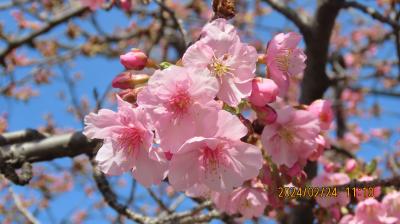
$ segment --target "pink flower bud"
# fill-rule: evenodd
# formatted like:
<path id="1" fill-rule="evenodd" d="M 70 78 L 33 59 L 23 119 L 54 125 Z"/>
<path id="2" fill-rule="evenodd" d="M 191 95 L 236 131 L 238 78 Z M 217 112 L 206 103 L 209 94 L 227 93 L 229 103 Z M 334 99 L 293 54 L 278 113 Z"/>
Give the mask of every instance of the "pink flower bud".
<path id="1" fill-rule="evenodd" d="M 271 103 L 275 101 L 277 96 L 279 92 L 278 86 L 276 84 L 273 80 L 264 78 L 254 78 L 252 82 L 252 92 L 249 98 L 250 102 L 254 105 L 259 106 L 263 106 L 269 103 Z"/>
<path id="2" fill-rule="evenodd" d="M 130 89 L 126 89 L 119 92 L 118 94 L 122 99 L 123 100 L 130 103 L 136 103 L 137 97 L 137 96 L 139 92 L 143 87 L 138 87 L 140 88 Z"/>
<path id="3" fill-rule="evenodd" d="M 143 84 L 147 82 L 149 78 L 149 75 L 145 74 L 135 74 L 129 71 L 127 71 L 118 75 L 113 79 L 112 83 L 112 87 L 116 88 L 125 89 L 132 89 L 136 87 L 138 85 Z"/>
<path id="4" fill-rule="evenodd" d="M 144 69 L 147 63 L 148 58 L 147 58 L 146 54 L 139 49 L 132 49 L 131 51 L 127 53 L 120 56 L 120 63 L 124 65 L 126 69 L 140 70 Z"/>
<path id="5" fill-rule="evenodd" d="M 127 12 L 131 11 L 132 7 L 132 3 L 131 0 L 120 0 L 120 6 L 123 10 Z"/>
<path id="6" fill-rule="evenodd" d="M 268 165 L 264 165 L 261 171 L 261 176 L 260 178 L 262 183 L 266 185 L 271 185 L 273 184 L 272 175 L 270 169 Z"/>
<path id="7" fill-rule="evenodd" d="M 267 105 L 262 107 L 257 106 L 253 106 L 253 109 L 256 111 L 258 119 L 259 119 L 265 124 L 271 124 L 275 122 L 277 118 L 277 114 L 275 110 L 271 107 Z"/>
<path id="8" fill-rule="evenodd" d="M 357 163 L 355 159 L 350 159 L 346 161 L 345 167 L 345 171 L 348 173 L 352 172 L 353 171 L 354 171 L 357 166 Z"/>

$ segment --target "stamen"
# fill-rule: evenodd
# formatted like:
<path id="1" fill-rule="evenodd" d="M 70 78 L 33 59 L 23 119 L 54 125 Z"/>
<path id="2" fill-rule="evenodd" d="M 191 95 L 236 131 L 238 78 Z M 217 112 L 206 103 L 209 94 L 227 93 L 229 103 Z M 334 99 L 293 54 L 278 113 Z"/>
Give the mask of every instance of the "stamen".
<path id="1" fill-rule="evenodd" d="M 286 72 L 288 72 L 290 66 L 291 66 L 290 62 L 290 58 L 292 53 L 292 50 L 290 49 L 285 49 L 287 50 L 283 50 L 283 52 L 277 55 L 275 59 L 276 59 L 277 65 L 280 70 Z"/>

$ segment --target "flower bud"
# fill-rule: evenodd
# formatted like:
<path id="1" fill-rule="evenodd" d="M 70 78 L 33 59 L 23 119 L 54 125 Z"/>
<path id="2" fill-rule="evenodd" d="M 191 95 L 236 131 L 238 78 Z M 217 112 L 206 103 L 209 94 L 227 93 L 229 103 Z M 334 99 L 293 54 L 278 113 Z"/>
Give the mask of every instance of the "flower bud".
<path id="1" fill-rule="evenodd" d="M 134 89 L 138 85 L 143 84 L 147 82 L 149 78 L 149 75 L 145 74 L 135 74 L 130 71 L 126 71 L 118 75 L 114 78 L 112 82 L 112 86 L 113 88 L 128 89 Z"/>
<path id="2" fill-rule="evenodd" d="M 276 96 L 280 93 L 278 87 L 274 81 L 270 79 L 262 78 L 254 78 L 252 82 L 252 92 L 249 98 L 249 101 L 254 105 L 259 106 L 263 106 L 276 100 Z"/>
<path id="3" fill-rule="evenodd" d="M 131 0 L 120 0 L 120 6 L 124 11 L 129 12 L 130 12 L 132 8 L 132 4 Z"/>
<path id="4" fill-rule="evenodd" d="M 346 173 L 350 173 L 356 169 L 357 165 L 357 161 L 354 159 L 350 159 L 346 161 L 345 165 L 345 169 Z"/>
<path id="5" fill-rule="evenodd" d="M 143 87 L 138 87 L 140 88 L 130 89 L 126 89 L 119 92 L 118 95 L 125 101 L 133 104 L 136 103 L 137 97 L 137 96 L 139 92 Z"/>
<path id="6" fill-rule="evenodd" d="M 277 114 L 275 110 L 271 107 L 268 105 L 261 107 L 257 106 L 253 106 L 253 108 L 257 114 L 258 119 L 265 124 L 271 124 L 275 122 L 277 118 Z"/>
<path id="7" fill-rule="evenodd" d="M 147 63 L 148 58 L 147 58 L 146 54 L 139 49 L 132 49 L 131 51 L 127 53 L 120 56 L 120 63 L 124 65 L 126 69 L 131 70 L 129 69 L 137 70 L 141 70 L 145 68 Z"/>

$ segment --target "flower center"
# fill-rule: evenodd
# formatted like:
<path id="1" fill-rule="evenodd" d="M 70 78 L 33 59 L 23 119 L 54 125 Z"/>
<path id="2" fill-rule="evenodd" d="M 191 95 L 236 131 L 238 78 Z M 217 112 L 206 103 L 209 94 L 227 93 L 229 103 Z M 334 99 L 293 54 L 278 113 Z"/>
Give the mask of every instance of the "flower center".
<path id="1" fill-rule="evenodd" d="M 232 69 L 228 66 L 226 64 L 226 60 L 228 59 L 228 55 L 226 54 L 221 58 L 216 58 L 214 55 L 211 64 L 209 64 L 209 69 L 211 70 L 212 74 L 218 77 L 220 77 L 227 73 L 231 73 Z"/>
<path id="2" fill-rule="evenodd" d="M 183 114 L 187 112 L 191 103 L 191 98 L 187 90 L 179 90 L 175 95 L 171 97 L 168 103 L 173 112 L 177 113 L 178 114 Z"/>
<path id="3" fill-rule="evenodd" d="M 132 127 L 130 128 L 125 128 L 122 133 L 119 137 L 119 143 L 121 148 L 128 150 L 134 150 L 139 147 L 142 143 L 143 141 L 142 136 L 142 132 L 141 130 L 137 128 Z"/>
<path id="4" fill-rule="evenodd" d="M 291 131 L 286 128 L 282 127 L 278 132 L 278 135 L 286 141 L 290 143 L 293 143 L 295 136 Z"/>
<path id="5" fill-rule="evenodd" d="M 220 165 L 221 165 L 225 164 L 224 160 L 224 156 L 222 152 L 222 149 L 219 147 L 215 149 L 212 149 L 207 146 L 201 149 L 202 153 L 203 154 L 201 158 L 204 168 L 209 172 L 216 172 Z"/>
<path id="6" fill-rule="evenodd" d="M 330 118 L 329 114 L 325 113 L 321 113 L 319 117 L 320 119 L 320 121 L 325 122 L 329 122 Z"/>
<path id="7" fill-rule="evenodd" d="M 290 49 L 285 49 L 287 50 L 283 50 L 281 53 L 276 56 L 276 60 L 277 66 L 281 71 L 288 72 L 289 68 L 291 64 L 290 63 L 290 58 L 292 54 L 292 50 Z"/>

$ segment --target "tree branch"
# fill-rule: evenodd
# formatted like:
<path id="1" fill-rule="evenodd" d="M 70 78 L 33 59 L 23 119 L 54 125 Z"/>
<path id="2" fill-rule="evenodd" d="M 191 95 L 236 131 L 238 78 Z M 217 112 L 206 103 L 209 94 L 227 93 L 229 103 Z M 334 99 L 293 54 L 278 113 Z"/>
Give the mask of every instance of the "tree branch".
<path id="1" fill-rule="evenodd" d="M 359 10 L 367 14 L 373 18 L 383 23 L 385 23 L 394 28 L 392 29 L 399 30 L 400 28 L 400 24 L 399 24 L 395 21 L 387 17 L 386 17 L 380 13 L 375 9 L 371 7 L 369 7 L 355 1 L 347 1 L 343 3 L 343 7 L 346 8 L 354 8 Z"/>
<path id="2" fill-rule="evenodd" d="M 77 7 L 55 18 L 39 29 L 21 38 L 13 40 L 8 43 L 7 47 L 0 52 L 0 62 L 4 67 L 5 65 L 5 59 L 7 55 L 15 49 L 25 44 L 27 44 L 31 42 L 37 37 L 49 31 L 58 25 L 69 20 L 70 19 L 76 16 L 78 16 L 88 10 L 88 8 L 86 7 Z"/>
<path id="3" fill-rule="evenodd" d="M 20 144 L 3 146 L 0 150 L 0 167 L 6 164 L 12 165 L 15 169 L 21 167 L 24 162 L 29 162 L 29 163 L 53 160 L 54 159 L 65 157 L 74 157 L 82 154 L 91 153 L 102 143 L 98 140 L 89 140 L 80 132 L 74 132 L 76 133 L 71 133 L 53 136 L 36 142 L 29 142 Z"/>
<path id="4" fill-rule="evenodd" d="M 338 191 L 345 191 L 347 187 L 348 188 L 355 188 L 374 187 L 379 187 L 377 186 L 384 187 L 388 187 L 392 186 L 398 188 L 396 189 L 400 188 L 400 176 L 393 176 L 393 177 L 386 179 L 377 179 L 370 181 L 362 181 L 352 180 L 350 183 L 342 185 L 332 186 L 336 188 L 337 188 Z"/>
<path id="5" fill-rule="evenodd" d="M 310 27 L 308 22 L 310 19 L 304 16 L 303 16 L 296 12 L 280 0 L 262 0 L 265 2 L 271 6 L 271 7 L 279 12 L 295 24 L 303 35 L 307 35 L 311 32 Z"/>
<path id="6" fill-rule="evenodd" d="M 25 217 L 28 222 L 28 223 L 33 224 L 40 224 L 40 223 L 32 214 L 29 210 L 25 208 L 21 201 L 20 197 L 14 192 L 11 186 L 9 187 L 9 191 L 11 194 L 15 204 L 19 212 Z"/>

